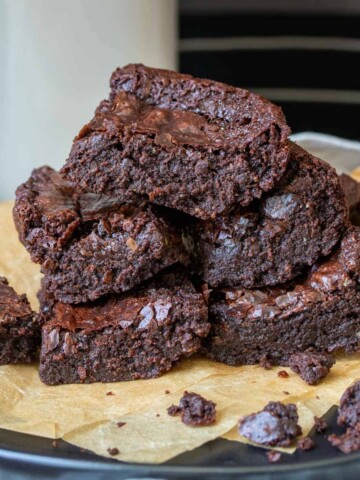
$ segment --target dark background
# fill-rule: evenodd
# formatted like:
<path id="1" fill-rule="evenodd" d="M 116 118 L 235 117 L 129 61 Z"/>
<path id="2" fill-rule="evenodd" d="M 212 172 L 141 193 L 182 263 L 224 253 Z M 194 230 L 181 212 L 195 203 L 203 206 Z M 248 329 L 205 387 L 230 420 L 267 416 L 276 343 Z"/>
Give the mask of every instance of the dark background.
<path id="1" fill-rule="evenodd" d="M 293 132 L 306 131 L 316 131 L 338 135 L 347 138 L 360 139 L 359 121 L 360 103 L 360 0 L 336 0 L 318 1 L 277 0 L 273 1 L 259 0 L 180 0 L 180 24 L 179 67 L 182 72 L 223 81 L 261 93 L 282 107 Z"/>

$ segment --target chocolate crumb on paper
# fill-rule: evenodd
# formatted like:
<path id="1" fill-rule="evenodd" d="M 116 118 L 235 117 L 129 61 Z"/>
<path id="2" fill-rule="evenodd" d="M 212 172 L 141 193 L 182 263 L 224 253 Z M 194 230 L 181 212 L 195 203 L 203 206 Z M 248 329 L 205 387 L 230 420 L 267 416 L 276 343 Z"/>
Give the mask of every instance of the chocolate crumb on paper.
<path id="1" fill-rule="evenodd" d="M 118 448 L 114 447 L 115 448 L 108 448 L 107 451 L 111 456 L 115 456 L 119 454 L 120 452 Z"/>
<path id="2" fill-rule="evenodd" d="M 120 428 L 126 425 L 126 422 L 117 422 L 116 424 L 118 428 Z"/>
<path id="3" fill-rule="evenodd" d="M 277 373 L 278 377 L 283 378 L 288 378 L 289 376 L 289 374 L 284 370 L 282 370 Z"/>
<path id="4" fill-rule="evenodd" d="M 185 424 L 191 426 L 200 426 L 209 425 L 215 422 L 216 416 L 216 404 L 209 400 L 207 400 L 201 396 L 193 392 L 189 392 L 185 391 L 183 397 L 181 398 L 178 406 L 174 405 L 170 406 L 167 411 L 170 416 L 181 415 L 181 421 Z"/>
<path id="5" fill-rule="evenodd" d="M 106 393 L 106 396 L 110 396 L 115 395 L 112 391 L 110 391 Z"/>

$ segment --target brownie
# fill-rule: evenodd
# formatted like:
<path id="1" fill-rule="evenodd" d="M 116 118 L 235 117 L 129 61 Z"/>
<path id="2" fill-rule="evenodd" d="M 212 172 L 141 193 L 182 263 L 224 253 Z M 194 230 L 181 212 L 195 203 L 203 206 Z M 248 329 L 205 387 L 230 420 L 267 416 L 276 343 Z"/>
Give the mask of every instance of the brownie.
<path id="1" fill-rule="evenodd" d="M 347 388 L 341 398 L 339 407 L 338 416 L 338 425 L 346 425 L 354 428 L 358 424 L 360 424 L 360 380 L 355 383 Z"/>
<path id="2" fill-rule="evenodd" d="M 37 314 L 33 312 L 27 299 L 26 295 L 18 295 L 4 277 L 0 277 L 0 365 L 22 363 L 30 363 L 36 358 L 40 345 L 40 340 L 41 330 L 39 318 Z"/>
<path id="3" fill-rule="evenodd" d="M 323 353 L 331 353 L 343 348 L 349 354 L 359 349 L 359 339 L 357 333 L 360 329 L 360 227 L 350 227 L 340 244 L 338 249 L 330 258 L 315 266 L 307 276 L 287 286 L 250 290 L 236 287 L 212 291 L 209 302 L 209 318 L 212 325 L 209 336 L 203 341 L 203 349 L 209 358 L 231 365 L 250 364 L 257 364 L 264 356 L 273 364 L 287 365 L 292 354 L 306 351 L 310 349 Z"/>
<path id="4" fill-rule="evenodd" d="M 321 353 L 309 351 L 307 352 L 303 352 L 292 354 L 289 359 L 289 366 L 291 370 L 300 375 L 303 380 L 310 385 L 317 385 L 323 378 L 327 376 L 335 362 L 334 357 L 326 353 Z"/>
<path id="5" fill-rule="evenodd" d="M 346 199 L 350 212 L 350 217 L 351 223 L 355 225 L 360 226 L 360 184 L 354 179 L 348 175 L 342 173 L 339 177 L 341 185 L 345 194 Z"/>
<path id="6" fill-rule="evenodd" d="M 213 287 L 240 286 L 251 288 L 277 285 L 293 279 L 301 274 L 321 257 L 329 254 L 340 239 L 348 223 L 348 211 L 337 174 L 331 166 L 308 153 L 299 146 L 291 144 L 291 162 L 285 176 L 273 191 L 267 194 L 259 201 L 246 208 L 237 208 L 230 215 L 219 217 L 214 221 L 196 221 L 188 229 L 191 240 L 187 242 L 190 247 L 198 273 Z"/>
<path id="7" fill-rule="evenodd" d="M 144 285 L 128 293 L 109 296 L 88 304 L 71 305 L 47 299 L 46 292 L 41 295 L 43 315 L 46 321 L 42 330 L 42 344 L 40 358 L 40 377 L 43 382 L 50 385 L 69 383 L 111 382 L 159 377 L 167 371 L 182 358 L 188 357 L 199 350 L 202 338 L 207 335 L 209 328 L 206 305 L 201 294 L 197 292 L 183 273 L 166 272 Z"/>
<path id="8" fill-rule="evenodd" d="M 329 442 L 335 447 L 342 451 L 345 455 L 360 450 L 360 424 L 357 424 L 356 428 L 347 428 L 346 432 L 342 435 L 331 434 L 328 438 Z"/>
<path id="9" fill-rule="evenodd" d="M 74 141 L 69 157 L 61 171 L 64 176 L 85 191 L 113 195 L 126 202 L 142 196 L 154 203 L 177 209 L 196 217 L 207 219 L 228 211 L 236 204 L 246 205 L 274 187 L 285 171 L 289 156 L 288 136 L 290 132 L 281 109 L 258 95 L 225 84 L 164 70 L 149 68 L 142 65 L 129 65 L 115 71 L 111 78 L 111 93 L 109 99 L 102 102 L 97 109 L 94 118 L 83 127 Z"/>
<path id="10" fill-rule="evenodd" d="M 172 416 L 181 415 L 181 419 L 184 424 L 191 426 L 202 426 L 209 425 L 215 422 L 216 418 L 216 404 L 209 400 L 207 400 L 201 396 L 193 392 L 189 392 L 185 391 L 183 397 L 181 398 L 178 406 L 173 405 L 168 408 L 168 414 Z"/>
<path id="11" fill-rule="evenodd" d="M 291 445 L 297 436 L 301 435 L 302 431 L 298 423 L 297 407 L 293 404 L 289 404 L 285 405 L 280 402 L 269 402 L 262 411 L 242 417 L 239 421 L 239 433 L 252 442 L 263 445 L 285 447 Z"/>
<path id="12" fill-rule="evenodd" d="M 267 458 L 270 463 L 276 463 L 281 460 L 282 456 L 283 455 L 279 452 L 274 450 L 273 450 L 266 452 L 266 454 Z"/>
<path id="13" fill-rule="evenodd" d="M 82 194 L 77 191 L 56 172 L 49 167 L 43 167 L 33 171 L 30 179 L 17 189 L 14 211 L 14 218 L 20 239 L 30 253 L 32 260 L 42 265 L 42 271 L 45 275 L 44 287 L 60 301 L 67 303 L 78 303 L 93 300 L 107 294 L 124 292 L 146 280 L 165 268 L 180 261 L 187 262 L 187 257 L 180 236 L 177 232 L 175 216 L 163 208 L 144 205 L 133 206 L 121 204 L 117 199 L 93 194 Z"/>

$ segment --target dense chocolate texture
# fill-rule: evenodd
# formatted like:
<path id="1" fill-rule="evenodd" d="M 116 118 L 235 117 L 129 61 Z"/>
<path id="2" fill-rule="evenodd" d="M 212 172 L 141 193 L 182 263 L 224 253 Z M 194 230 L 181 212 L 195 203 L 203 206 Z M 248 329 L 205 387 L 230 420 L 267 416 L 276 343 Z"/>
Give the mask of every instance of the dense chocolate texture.
<path id="1" fill-rule="evenodd" d="M 357 333 L 360 329 L 360 227 L 350 227 L 337 250 L 330 258 L 314 267 L 309 275 L 293 284 L 282 287 L 276 287 L 259 290 L 249 290 L 241 288 L 229 288 L 214 292 L 210 295 L 209 316 L 212 325 L 210 334 L 204 341 L 204 351 L 208 357 L 231 365 L 256 364 L 264 357 L 274 364 L 287 365 L 292 354 L 312 349 L 317 352 L 331 353 L 343 348 L 348 354 L 359 349 L 359 340 Z"/>
<path id="2" fill-rule="evenodd" d="M 335 447 L 342 451 L 344 454 L 348 454 L 352 452 L 359 451 L 360 449 L 360 423 L 354 428 L 347 428 L 346 432 L 342 435 L 331 434 L 328 438 L 329 442 Z"/>
<path id="3" fill-rule="evenodd" d="M 173 405 L 168 408 L 168 414 L 172 416 L 181 415 L 181 421 L 185 424 L 191 426 L 202 426 L 209 425 L 215 422 L 216 418 L 216 404 L 209 400 L 207 400 L 201 396 L 193 392 L 189 392 L 185 391 L 183 397 L 179 400 L 179 406 Z"/>
<path id="4" fill-rule="evenodd" d="M 360 184 L 350 176 L 345 174 L 339 176 L 341 186 L 345 194 L 346 199 L 350 212 L 350 217 L 351 223 L 355 225 L 360 226 Z"/>
<path id="5" fill-rule="evenodd" d="M 42 271 L 45 275 L 44 287 L 60 301 L 68 303 L 78 303 L 97 299 L 103 295 L 126 291 L 146 280 L 165 268 L 179 261 L 186 262 L 187 256 L 184 251 L 181 238 L 176 232 L 171 220 L 173 214 L 157 207 L 144 205 L 136 206 L 121 205 L 117 199 L 93 194 L 81 194 L 73 188 L 49 167 L 43 167 L 33 171 L 29 180 L 17 189 L 14 211 L 14 218 L 20 239 L 30 253 L 33 261 L 42 263 Z"/>
<path id="6" fill-rule="evenodd" d="M 340 239 L 348 223 L 348 211 L 338 177 L 333 168 L 296 145 L 292 144 L 290 165 L 285 176 L 277 187 L 259 201 L 246 208 L 238 208 L 228 216 L 218 218 L 214 221 L 198 221 L 188 230 L 194 234 L 193 241 L 188 241 L 189 249 L 193 251 L 194 262 L 200 275 L 213 287 L 240 286 L 248 288 L 256 288 L 281 284 L 293 279 L 301 274 L 321 257 L 329 254 Z"/>
<path id="7" fill-rule="evenodd" d="M 315 431 L 318 433 L 322 433 L 328 428 L 328 424 L 326 420 L 325 419 L 314 416 L 314 423 Z"/>
<path id="8" fill-rule="evenodd" d="M 355 383 L 347 388 L 341 398 L 339 407 L 338 416 L 338 425 L 346 425 L 354 428 L 358 424 L 360 424 L 360 380 Z"/>
<path id="9" fill-rule="evenodd" d="M 42 331 L 42 345 L 40 359 L 40 377 L 43 382 L 52 385 L 68 383 L 112 382 L 157 377 L 166 372 L 183 357 L 188 357 L 199 350 L 202 338 L 207 335 L 209 328 L 206 305 L 201 294 L 197 293 L 191 283 L 184 276 L 168 273 L 161 275 L 150 283 L 127 294 L 112 296 L 94 303 L 81 305 L 70 305 L 49 300 L 46 294 L 42 297 L 42 307 L 46 321 Z"/>
<path id="10" fill-rule="evenodd" d="M 304 437 L 297 442 L 297 448 L 303 451 L 308 451 L 314 449 L 316 445 L 314 441 L 309 437 Z"/>
<path id="11" fill-rule="evenodd" d="M 115 71 L 111 78 L 111 94 L 109 100 L 103 101 L 97 109 L 95 116 L 80 132 L 75 140 L 68 159 L 61 171 L 64 176 L 85 191 L 113 195 L 125 201 L 144 196 L 152 202 L 180 210 L 200 218 L 210 218 L 228 211 L 236 204 L 246 205 L 274 187 L 284 173 L 288 162 L 289 150 L 286 140 L 290 132 L 281 109 L 263 98 L 247 91 L 224 84 L 164 70 L 149 68 L 142 65 L 129 65 Z"/>
<path id="12" fill-rule="evenodd" d="M 323 378 L 327 376 L 335 362 L 335 358 L 330 355 L 325 353 L 311 352 L 302 352 L 291 355 L 289 359 L 289 366 L 291 370 L 298 374 L 304 381 L 310 385 L 317 385 Z"/>
<path id="13" fill-rule="evenodd" d="M 0 365 L 22 363 L 30 363 L 36 358 L 40 345 L 40 335 L 41 329 L 38 315 L 33 312 L 25 295 L 18 295 L 13 288 L 9 286 L 7 281 L 4 277 L 0 277 Z"/>
<path id="14" fill-rule="evenodd" d="M 250 441 L 261 445 L 286 447 L 292 444 L 296 437 L 302 434 L 301 428 L 298 424 L 298 417 L 296 405 L 292 404 L 285 405 L 280 402 L 269 402 L 262 411 L 245 416 L 239 420 L 239 433 Z"/>

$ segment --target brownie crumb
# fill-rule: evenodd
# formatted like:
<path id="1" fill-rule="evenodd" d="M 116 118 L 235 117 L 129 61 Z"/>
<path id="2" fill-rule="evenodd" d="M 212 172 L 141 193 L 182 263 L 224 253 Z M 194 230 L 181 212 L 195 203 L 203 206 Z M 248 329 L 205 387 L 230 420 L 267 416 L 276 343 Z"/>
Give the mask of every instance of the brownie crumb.
<path id="1" fill-rule="evenodd" d="M 58 443 L 57 440 L 54 440 L 52 443 L 53 448 L 57 448 L 58 447 Z"/>
<path id="2" fill-rule="evenodd" d="M 126 426 L 126 422 L 117 422 L 116 424 L 118 428 L 120 428 L 124 426 L 125 424 Z"/>
<path id="3" fill-rule="evenodd" d="M 181 419 L 184 424 L 192 426 L 200 426 L 209 425 L 215 422 L 216 416 L 216 405 L 214 402 L 210 401 L 195 393 L 185 391 L 183 397 L 181 398 L 178 406 L 173 405 L 168 408 L 168 414 L 172 416 L 181 415 Z"/>
<path id="4" fill-rule="evenodd" d="M 335 363 L 335 359 L 331 355 L 317 352 L 302 352 L 291 355 L 289 361 L 289 366 L 291 370 L 298 374 L 304 381 L 310 385 L 317 385 L 323 378 L 327 376 L 330 370 Z"/>
<path id="5" fill-rule="evenodd" d="M 165 390 L 165 394 L 170 394 L 170 391 L 169 390 Z"/>
<path id="6" fill-rule="evenodd" d="M 349 427 L 343 435 L 339 435 L 333 434 L 328 437 L 329 442 L 335 447 L 345 454 L 348 454 L 352 452 L 360 450 L 360 423 L 354 428 Z"/>
<path id="7" fill-rule="evenodd" d="M 291 394 L 287 391 L 284 391 L 282 392 L 286 395 L 287 395 Z"/>
<path id="8" fill-rule="evenodd" d="M 270 370 L 272 368 L 272 364 L 268 357 L 265 355 L 264 355 L 260 358 L 259 365 L 266 370 Z"/>
<path id="9" fill-rule="evenodd" d="M 160 417 L 160 414 L 158 413 L 156 413 L 156 417 Z"/>
<path id="10" fill-rule="evenodd" d="M 239 433 L 254 443 L 271 446 L 281 446 L 285 447 L 291 445 L 296 437 L 302 434 L 302 430 L 298 423 L 297 407 L 293 404 L 289 404 L 285 405 L 280 402 L 269 402 L 262 411 L 245 416 L 239 420 Z"/>
<path id="11" fill-rule="evenodd" d="M 314 423 L 315 429 L 317 433 L 321 433 L 323 432 L 327 429 L 328 425 L 326 421 L 322 418 L 320 418 L 316 416 L 314 416 Z"/>
<path id="12" fill-rule="evenodd" d="M 316 399 L 320 400 L 319 399 L 321 398 L 317 395 L 316 394 Z"/>
<path id="13" fill-rule="evenodd" d="M 268 452 L 267 451 L 266 455 L 270 463 L 274 463 L 278 462 L 281 458 L 282 457 L 281 453 L 273 450 Z"/>
<path id="14" fill-rule="evenodd" d="M 339 407 L 338 416 L 338 425 L 344 425 L 354 427 L 360 423 L 360 380 L 346 389 L 341 398 Z"/>
<path id="15" fill-rule="evenodd" d="M 115 395 L 112 391 L 110 391 L 106 393 L 106 396 L 110 396 Z"/>
<path id="16" fill-rule="evenodd" d="M 289 374 L 284 370 L 282 370 L 278 372 L 277 375 L 281 378 L 288 378 L 289 376 Z"/>
<path id="17" fill-rule="evenodd" d="M 118 455 L 121 452 L 117 449 L 119 448 L 114 447 L 116 448 L 109 448 L 107 449 L 108 453 L 112 456 Z"/>
<path id="18" fill-rule="evenodd" d="M 307 451 L 311 450 L 315 448 L 315 443 L 310 437 L 306 437 L 304 438 L 299 440 L 297 444 L 297 448 L 303 451 Z"/>

